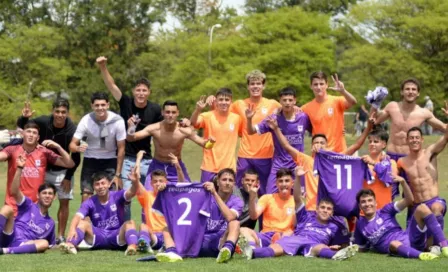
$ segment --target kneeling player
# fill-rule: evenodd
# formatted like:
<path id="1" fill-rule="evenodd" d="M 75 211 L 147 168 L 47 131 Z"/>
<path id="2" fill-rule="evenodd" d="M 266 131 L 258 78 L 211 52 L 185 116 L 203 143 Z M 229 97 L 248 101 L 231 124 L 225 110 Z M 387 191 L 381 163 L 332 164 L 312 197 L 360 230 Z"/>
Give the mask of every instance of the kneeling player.
<path id="1" fill-rule="evenodd" d="M 203 187 L 213 195 L 210 217 L 207 220 L 207 224 L 200 251 L 198 257 L 217 257 L 216 261 L 219 263 L 227 262 L 232 256 L 235 250 L 235 245 L 238 239 L 239 233 L 239 224 L 238 217 L 242 210 L 243 204 L 242 200 L 238 197 L 232 194 L 235 183 L 235 173 L 232 169 L 226 168 L 218 172 L 217 177 L 217 191 L 215 185 L 211 182 L 205 182 Z M 158 253 L 156 256 L 159 261 L 171 262 L 181 260 L 180 256 L 176 254 L 174 241 L 171 238 L 167 239 L 165 235 L 165 245 L 168 250 L 164 253 Z M 163 234 L 170 236 L 168 232 Z"/>
<path id="2" fill-rule="evenodd" d="M 55 197 L 56 189 L 53 184 L 43 184 L 38 187 L 38 199 L 37 204 L 33 203 L 29 198 L 25 197 L 19 188 L 22 171 L 26 161 L 25 155 L 20 154 L 16 161 L 17 167 L 10 189 L 11 194 L 14 198 L 18 207 L 18 215 L 14 219 L 14 210 L 9 206 L 5 205 L 0 210 L 0 254 L 13 254 L 40 253 L 44 252 L 51 246 L 55 244 L 55 237 L 54 230 L 55 224 L 52 218 L 48 215 L 48 211 Z"/>
<path id="3" fill-rule="evenodd" d="M 411 191 L 405 180 L 402 177 L 394 176 L 394 181 L 401 183 L 404 195 L 404 199 L 396 202 L 388 204 L 380 210 L 376 210 L 376 204 L 375 193 L 369 189 L 364 189 L 357 193 L 357 201 L 365 216 L 359 218 L 356 226 L 355 235 L 355 241 L 363 250 L 368 242 L 371 247 L 380 253 L 387 254 L 393 254 L 408 258 L 418 258 L 422 260 L 431 260 L 437 258 L 437 255 L 430 253 L 422 252 L 416 248 L 421 249 L 424 244 L 425 231 L 429 231 L 434 237 L 434 242 L 438 244 L 442 247 L 442 255 L 448 256 L 447 242 L 441 229 L 434 215 L 425 205 L 419 205 L 408 229 L 404 232 L 396 220 L 395 215 L 400 212 L 413 203 L 413 196 Z"/>
<path id="4" fill-rule="evenodd" d="M 301 193 L 300 177 L 306 173 L 301 166 L 296 168 L 296 178 L 294 186 L 294 198 L 296 210 L 297 227 L 295 231 L 294 235 L 284 237 L 267 247 L 253 248 L 246 242 L 246 237 L 240 237 L 239 244 L 248 259 L 257 258 L 276 257 L 284 255 L 302 255 L 308 257 L 319 257 L 338 260 L 345 259 L 354 256 L 358 249 L 357 245 L 348 247 L 338 251 L 332 250 L 341 248 L 338 246 L 329 246 L 335 238 L 341 240 L 337 235 L 341 232 L 339 224 L 333 222 L 331 218 L 333 214 L 334 204 L 330 199 L 322 199 L 318 202 L 316 211 L 307 211 L 301 197 Z"/>
<path id="5" fill-rule="evenodd" d="M 247 228 L 241 228 L 241 232 L 242 236 L 246 237 L 250 245 L 254 247 L 268 247 L 272 241 L 279 237 L 292 235 L 294 230 L 294 199 L 291 193 L 291 191 L 293 184 L 293 175 L 291 170 L 282 167 L 276 174 L 276 185 L 278 189 L 278 193 L 264 195 L 257 201 L 257 196 L 258 188 L 253 186 L 250 192 L 249 207 L 249 212 L 251 220 L 257 220 L 261 215 L 263 216 L 261 232 L 258 233 L 251 229 Z"/>
<path id="6" fill-rule="evenodd" d="M 127 190 L 113 191 L 109 191 L 111 182 L 107 173 L 103 172 L 97 172 L 92 176 L 94 190 L 96 194 L 82 203 L 80 208 L 72 220 L 67 238 L 67 243 L 61 244 L 61 248 L 67 253 L 72 254 L 77 254 L 76 246 L 84 239 L 86 243 L 92 246 L 92 249 L 124 249 L 125 245 L 128 244 L 125 255 L 134 255 L 137 250 L 137 234 L 135 224 L 132 220 L 124 222 L 124 212 L 125 204 L 128 204 L 135 195 L 140 182 L 134 168 L 128 177 L 132 182 L 132 186 Z M 89 217 L 91 221 L 83 220 L 85 217 Z"/>

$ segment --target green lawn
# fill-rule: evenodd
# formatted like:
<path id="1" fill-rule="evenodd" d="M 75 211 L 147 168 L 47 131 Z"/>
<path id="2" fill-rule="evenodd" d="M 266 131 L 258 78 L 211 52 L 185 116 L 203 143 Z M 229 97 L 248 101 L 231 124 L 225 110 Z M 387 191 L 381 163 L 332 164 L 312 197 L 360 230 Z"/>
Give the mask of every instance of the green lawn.
<path id="1" fill-rule="evenodd" d="M 181 271 L 251 271 L 290 271 L 294 270 L 309 271 L 350 271 L 362 270 L 367 271 L 446 271 L 448 266 L 448 259 L 443 259 L 431 262 L 426 262 L 390 257 L 376 254 L 362 253 L 347 261 L 337 262 L 315 258 L 306 260 L 302 257 L 284 257 L 273 259 L 253 260 L 248 262 L 237 255 L 229 264 L 216 264 L 212 258 L 188 259 L 181 263 L 171 264 L 153 263 L 139 263 L 134 260 L 142 256 L 128 257 L 124 256 L 123 252 L 113 251 L 81 251 L 76 256 L 70 255 L 62 255 L 58 250 L 51 250 L 44 254 L 0 256 L 0 271 L 46 271 L 50 270 L 63 271 L 148 271 L 148 269 L 157 269 L 157 271 L 170 271 L 174 270 Z M 200 176 L 200 166 L 202 155 L 200 149 L 188 141 L 184 146 L 183 160 L 186 164 L 192 179 L 198 180 Z M 439 175 L 441 196 L 448 199 L 448 152 L 446 151 L 439 155 Z M 75 187 L 76 191 L 75 198 L 71 203 L 71 216 L 75 213 L 80 203 L 79 186 L 79 171 L 77 171 Z M 4 192 L 6 184 L 6 163 L 1 163 L 0 168 L 0 199 L 4 199 Z M 136 222 L 140 222 L 140 209 L 138 203 L 134 200 L 133 207 L 133 217 Z M 56 219 L 57 201 L 51 211 L 51 215 Z M 439 137 L 430 137 L 426 139 L 429 145 Z M 399 215 L 399 221 L 404 223 L 405 213 Z M 366 144 L 360 153 L 365 154 Z M 354 138 L 348 137 L 349 143 L 353 142 Z M 309 150 L 309 138 L 305 149 Z"/>

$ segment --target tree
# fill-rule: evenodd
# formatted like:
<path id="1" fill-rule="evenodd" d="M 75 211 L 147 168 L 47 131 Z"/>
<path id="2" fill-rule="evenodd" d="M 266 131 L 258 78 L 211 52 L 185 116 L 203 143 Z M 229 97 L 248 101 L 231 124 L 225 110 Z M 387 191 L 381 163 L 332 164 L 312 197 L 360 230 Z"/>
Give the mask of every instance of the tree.
<path id="1" fill-rule="evenodd" d="M 305 11 L 312 11 L 335 15 L 341 13 L 347 12 L 350 6 L 356 4 L 359 0 L 246 0 L 245 6 L 246 12 L 251 13 L 261 13 L 271 11 L 279 8 L 286 7 L 291 7 L 298 6 L 302 7 Z"/>

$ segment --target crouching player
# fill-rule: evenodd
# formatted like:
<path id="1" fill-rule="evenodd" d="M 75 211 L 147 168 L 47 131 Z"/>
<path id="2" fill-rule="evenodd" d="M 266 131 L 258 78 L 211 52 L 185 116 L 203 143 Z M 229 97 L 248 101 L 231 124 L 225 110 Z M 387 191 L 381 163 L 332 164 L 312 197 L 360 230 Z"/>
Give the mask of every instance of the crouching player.
<path id="1" fill-rule="evenodd" d="M 164 189 L 168 181 L 166 173 L 163 170 L 157 169 L 150 173 L 152 191 L 147 191 L 143 185 L 139 184 L 139 188 L 137 194 L 138 199 L 143 209 L 146 223 L 141 223 L 138 241 L 138 248 L 140 252 L 153 253 L 153 250 L 160 250 L 164 244 L 163 230 L 167 228 L 167 224 L 164 216 L 152 210 L 152 206 L 156 198 L 159 189 Z M 170 153 L 169 156 L 171 160 L 171 164 L 176 168 L 178 182 L 185 182 L 185 178 L 182 167 L 178 159 L 174 154 Z M 135 166 L 137 175 L 140 173 L 140 163 L 146 151 L 139 151 L 137 155 Z"/>
<path id="2" fill-rule="evenodd" d="M 72 254 L 77 254 L 76 248 L 83 239 L 88 244 L 92 246 L 92 249 L 124 249 L 127 243 L 126 255 L 135 255 L 137 250 L 137 234 L 135 224 L 132 220 L 124 222 L 124 208 L 136 194 L 140 182 L 135 170 L 133 168 L 128 178 L 132 181 L 132 185 L 128 190 L 110 191 L 111 181 L 107 173 L 101 171 L 94 174 L 92 178 L 95 195 L 82 203 L 80 208 L 72 220 L 67 238 L 67 242 L 60 245 L 61 249 L 67 253 Z M 83 219 L 88 216 L 92 222 Z"/>
<path id="3" fill-rule="evenodd" d="M 44 252 L 51 246 L 55 244 L 55 237 L 54 230 L 55 224 L 52 218 L 48 215 L 48 211 L 55 197 L 56 189 L 53 184 L 43 184 L 38 187 L 38 200 L 36 205 L 19 190 L 22 171 L 25 165 L 26 159 L 24 154 L 20 154 L 16 160 L 17 168 L 10 189 L 11 194 L 16 202 L 18 207 L 18 215 L 14 220 L 14 211 L 10 206 L 6 205 L 0 209 L 0 254 L 15 254 L 38 253 Z"/>
<path id="4" fill-rule="evenodd" d="M 278 189 L 278 193 L 269 194 L 263 195 L 257 202 L 258 191 L 259 187 L 252 187 L 249 193 L 249 212 L 251 220 L 256 220 L 261 216 L 263 216 L 261 232 L 258 233 L 251 229 L 247 228 L 241 228 L 241 237 L 245 237 L 252 247 L 268 247 L 271 243 L 273 241 L 283 236 L 288 236 L 293 234 L 295 222 L 294 217 L 294 199 L 291 193 L 291 191 L 293 184 L 293 174 L 291 170 L 286 168 L 281 168 L 277 171 L 276 178 L 276 185 Z"/>
<path id="5" fill-rule="evenodd" d="M 404 199 L 388 204 L 379 210 L 376 210 L 376 204 L 375 193 L 370 189 L 364 189 L 357 193 L 357 201 L 365 216 L 361 217 L 357 223 L 355 233 L 355 242 L 360 246 L 361 250 L 367 249 L 364 247 L 369 243 L 371 248 L 383 254 L 392 254 L 407 258 L 417 258 L 421 260 L 432 260 L 439 257 L 433 253 L 423 252 L 425 244 L 426 231 L 428 231 L 434 236 L 434 244 L 438 244 L 441 247 L 442 255 L 448 257 L 448 252 L 447 243 L 442 230 L 435 216 L 425 204 L 421 204 L 417 207 L 407 231 L 403 231 L 396 220 L 395 215 L 403 210 L 413 203 L 413 195 L 407 183 L 402 177 L 394 176 L 394 181 L 401 183 L 404 195 Z"/>
<path id="6" fill-rule="evenodd" d="M 223 263 L 230 260 L 235 250 L 235 246 L 239 236 L 240 227 L 238 218 L 242 211 L 243 203 L 241 199 L 233 194 L 235 183 L 235 172 L 229 168 L 225 168 L 218 172 L 216 180 L 216 185 L 211 182 L 205 182 L 203 187 L 213 195 L 210 217 L 207 220 L 207 224 L 200 251 L 198 257 L 216 257 L 216 263 Z M 168 250 L 164 253 L 158 253 L 156 256 L 158 261 L 171 262 L 182 260 L 182 258 L 174 252 L 175 245 L 171 235 L 165 232 L 165 246 Z M 166 235 L 171 236 L 168 240 Z"/>
<path id="7" fill-rule="evenodd" d="M 316 211 L 307 211 L 301 197 L 301 193 L 300 177 L 307 173 L 301 165 L 296 168 L 296 179 L 294 185 L 294 197 L 296 213 L 297 226 L 294 235 L 284 237 L 267 247 L 257 248 L 253 249 L 246 241 L 246 237 L 240 235 L 239 246 L 243 249 L 247 259 L 257 258 L 276 257 L 284 255 L 302 255 L 306 257 L 318 257 L 337 260 L 346 259 L 355 255 L 358 250 L 358 246 L 352 245 L 338 251 L 335 250 L 341 247 L 337 245 L 329 246 L 333 240 L 341 240 L 337 235 L 341 233 L 338 224 L 335 224 L 331 218 L 333 214 L 334 204 L 330 199 L 320 199 L 317 205 Z"/>

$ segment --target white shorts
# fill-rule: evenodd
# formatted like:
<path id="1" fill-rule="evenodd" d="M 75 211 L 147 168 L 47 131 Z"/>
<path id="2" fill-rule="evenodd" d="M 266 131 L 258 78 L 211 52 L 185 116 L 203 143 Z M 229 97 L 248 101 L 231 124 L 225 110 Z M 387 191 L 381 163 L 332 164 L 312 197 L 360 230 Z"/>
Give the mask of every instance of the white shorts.
<path id="1" fill-rule="evenodd" d="M 65 178 L 66 170 L 55 171 L 51 170 L 47 170 L 45 176 L 45 181 L 46 183 L 50 183 L 56 186 L 58 199 L 67 199 L 72 200 L 73 198 L 73 178 L 72 176 L 71 183 L 71 188 L 69 193 L 65 193 L 61 188 L 61 184 L 64 178 Z"/>

